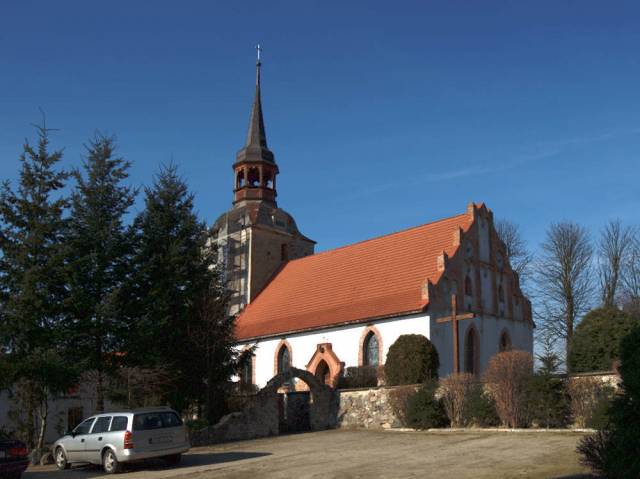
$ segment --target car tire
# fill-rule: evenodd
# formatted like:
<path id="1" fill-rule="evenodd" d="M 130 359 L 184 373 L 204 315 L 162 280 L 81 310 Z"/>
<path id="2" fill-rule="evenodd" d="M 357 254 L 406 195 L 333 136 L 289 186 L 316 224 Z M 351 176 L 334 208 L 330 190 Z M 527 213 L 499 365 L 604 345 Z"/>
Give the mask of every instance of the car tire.
<path id="1" fill-rule="evenodd" d="M 173 455 L 166 456 L 163 458 L 168 464 L 175 465 L 176 465 L 180 463 L 182 456 L 181 454 L 175 454 Z"/>
<path id="2" fill-rule="evenodd" d="M 104 471 L 108 474 L 115 474 L 121 472 L 122 468 L 113 450 L 107 448 L 104 452 L 102 456 L 102 462 Z"/>
<path id="3" fill-rule="evenodd" d="M 58 447 L 55 452 L 54 460 L 57 468 L 60 470 L 64 470 L 69 469 L 71 465 L 68 461 L 65 453 L 62 447 Z"/>

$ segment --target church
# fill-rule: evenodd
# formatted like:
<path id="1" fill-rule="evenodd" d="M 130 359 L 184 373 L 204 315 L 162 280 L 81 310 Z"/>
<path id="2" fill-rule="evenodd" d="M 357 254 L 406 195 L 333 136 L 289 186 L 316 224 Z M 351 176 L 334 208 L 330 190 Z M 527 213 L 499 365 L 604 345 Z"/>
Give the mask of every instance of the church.
<path id="1" fill-rule="evenodd" d="M 217 219 L 212 228 L 213 241 L 217 246 L 219 263 L 231 292 L 230 313 L 237 315 L 236 337 L 240 350 L 254 349 L 241 380 L 262 387 L 275 375 L 291 367 L 309 371 L 326 384 L 334 386 L 347 367 L 383 365 L 390 346 L 403 334 L 424 334 L 434 345 L 440 357 L 439 377 L 444 377 L 457 371 L 481 375 L 492 355 L 511 348 L 533 352 L 533 326 L 530 301 L 522 294 L 517 273 L 512 270 L 505 249 L 494 228 L 492 211 L 483 204 L 470 203 L 457 215 L 357 243 L 314 254 L 315 242 L 301 233 L 292 216 L 278 206 L 276 199 L 278 166 L 267 142 L 261 102 L 260 59 L 256 64 L 256 84 L 246 143 L 233 162 L 233 207 Z"/>

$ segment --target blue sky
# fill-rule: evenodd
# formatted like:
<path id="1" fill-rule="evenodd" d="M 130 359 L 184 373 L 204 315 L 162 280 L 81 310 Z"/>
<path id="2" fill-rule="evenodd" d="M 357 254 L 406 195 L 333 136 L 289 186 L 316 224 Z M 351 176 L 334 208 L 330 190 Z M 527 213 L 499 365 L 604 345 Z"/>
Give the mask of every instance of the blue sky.
<path id="1" fill-rule="evenodd" d="M 230 2 L 192 1 L 112 2 L 3 0 L 0 11 L 0 178 L 15 178 L 23 139 L 34 136 L 31 124 L 40 121 L 39 107 L 46 112 L 49 125 L 58 129 L 52 145 L 65 148 L 65 165 L 79 165 L 85 141 L 97 130 L 117 135 L 121 155 L 134 162 L 131 183 L 147 184 L 160 163 L 174 161 L 195 192 L 199 214 L 210 223 L 231 204 L 232 170 L 236 152 L 244 143 L 253 91 L 255 43 L 263 44 L 263 103 L 269 144 L 279 164 L 278 204 L 293 214 L 302 232 L 317 241 L 320 251 L 462 212 L 469 201 L 486 202 L 496 215 L 518 222 L 531 246 L 539 244 L 549 223 L 569 218 L 597 231 L 607 219 L 618 217 L 631 224 L 640 224 L 638 178 L 640 171 L 640 5 L 636 2 L 545 1 L 537 2 L 314 1 Z"/>

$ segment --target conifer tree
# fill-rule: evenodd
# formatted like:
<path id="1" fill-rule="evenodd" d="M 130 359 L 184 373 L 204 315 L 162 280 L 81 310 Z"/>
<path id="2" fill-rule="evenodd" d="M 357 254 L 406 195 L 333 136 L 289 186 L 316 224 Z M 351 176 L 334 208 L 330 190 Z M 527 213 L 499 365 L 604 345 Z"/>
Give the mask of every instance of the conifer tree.
<path id="1" fill-rule="evenodd" d="M 49 152 L 49 131 L 44 124 L 37 127 L 39 143 L 35 147 L 26 140 L 20 160 L 21 165 L 18 189 L 14 191 L 8 181 L 3 184 L 0 193 L 0 350 L 0 369 L 3 373 L 3 386 L 13 388 L 25 401 L 19 405 L 25 419 L 25 438 L 30 447 L 42 448 L 48 419 L 48 400 L 74 384 L 75 369 L 62 359 L 60 324 L 64 309 L 65 289 L 63 251 L 66 222 L 63 217 L 67 202 L 62 193 L 68 174 L 57 167 L 63 155 L 61 151 Z"/>
<path id="2" fill-rule="evenodd" d="M 206 225 L 199 220 L 194 210 L 194 199 L 186 184 L 180 177 L 175 166 L 161 167 L 150 188 L 145 188 L 145 210 L 134 220 L 137 233 L 135 271 L 130 291 L 136 303 L 137 316 L 127 349 L 129 357 L 139 366 L 167 369 L 174 382 L 166 393 L 166 399 L 176 408 L 183 409 L 197 401 L 207 402 L 206 383 L 212 387 L 226 382 L 231 374 L 233 321 L 227 314 L 226 296 L 218 277 L 218 271 L 214 266 L 214 254 L 208 244 L 209 237 Z"/>
<path id="3" fill-rule="evenodd" d="M 121 345 L 122 332 L 127 328 L 121 314 L 122 304 L 122 288 L 128 275 L 132 249 L 132 234 L 124 222 L 124 217 L 135 200 L 136 190 L 122 183 L 127 179 L 130 163 L 117 156 L 114 138 L 97 134 L 86 147 L 86 157 L 83 164 L 84 173 L 77 169 L 73 174 L 77 183 L 71 198 L 71 210 L 67 248 L 67 277 L 70 294 L 68 300 L 67 337 L 71 340 L 75 358 L 82 361 L 83 370 L 92 371 L 96 384 L 97 410 L 104 410 L 105 383 L 116 364 Z"/>

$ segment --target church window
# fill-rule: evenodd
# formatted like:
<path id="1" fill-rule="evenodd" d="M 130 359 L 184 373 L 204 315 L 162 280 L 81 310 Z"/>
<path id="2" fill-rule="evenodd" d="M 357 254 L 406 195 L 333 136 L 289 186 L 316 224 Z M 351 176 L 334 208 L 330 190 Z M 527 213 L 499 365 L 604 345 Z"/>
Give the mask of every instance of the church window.
<path id="1" fill-rule="evenodd" d="M 467 275 L 465 279 L 465 295 L 472 296 L 473 292 L 472 280 L 471 279 L 469 275 Z"/>
<path id="2" fill-rule="evenodd" d="M 258 168 L 254 167 L 253 167 L 248 170 L 247 180 L 250 187 L 256 187 L 260 186 L 260 174 Z"/>
<path id="3" fill-rule="evenodd" d="M 244 187 L 245 185 L 245 183 L 244 170 L 239 170 L 237 174 L 236 187 L 239 189 Z"/>
<path id="4" fill-rule="evenodd" d="M 499 346 L 499 352 L 503 352 L 512 350 L 511 349 L 511 339 L 507 331 L 503 331 L 500 337 Z"/>
<path id="5" fill-rule="evenodd" d="M 378 339 L 374 332 L 370 331 L 367 335 L 364 341 L 363 346 L 363 366 L 379 366 L 379 344 Z"/>
<path id="6" fill-rule="evenodd" d="M 502 254 L 498 252 L 497 255 L 497 261 L 496 259 L 498 269 L 502 270 L 504 266 L 504 258 Z"/>
<path id="7" fill-rule="evenodd" d="M 280 373 L 284 372 L 290 369 L 291 365 L 291 359 L 289 348 L 284 343 L 280 349 L 278 353 L 277 362 L 277 372 Z"/>
<path id="8" fill-rule="evenodd" d="M 498 299 L 500 303 L 504 303 L 504 290 L 502 285 L 501 283 L 498 287 Z"/>
<path id="9" fill-rule="evenodd" d="M 464 353 L 464 364 L 465 372 L 475 375 L 479 373 L 479 363 L 478 365 L 479 352 L 478 335 L 474 327 L 469 327 L 466 337 Z"/>
<path id="10" fill-rule="evenodd" d="M 242 361 L 243 359 L 242 368 L 240 374 L 240 385 L 244 387 L 253 385 L 253 355 L 247 352 L 243 354 Z"/>
<path id="11" fill-rule="evenodd" d="M 281 245 L 281 261 L 287 261 L 288 259 L 288 245 L 284 243 L 282 244 Z"/>

